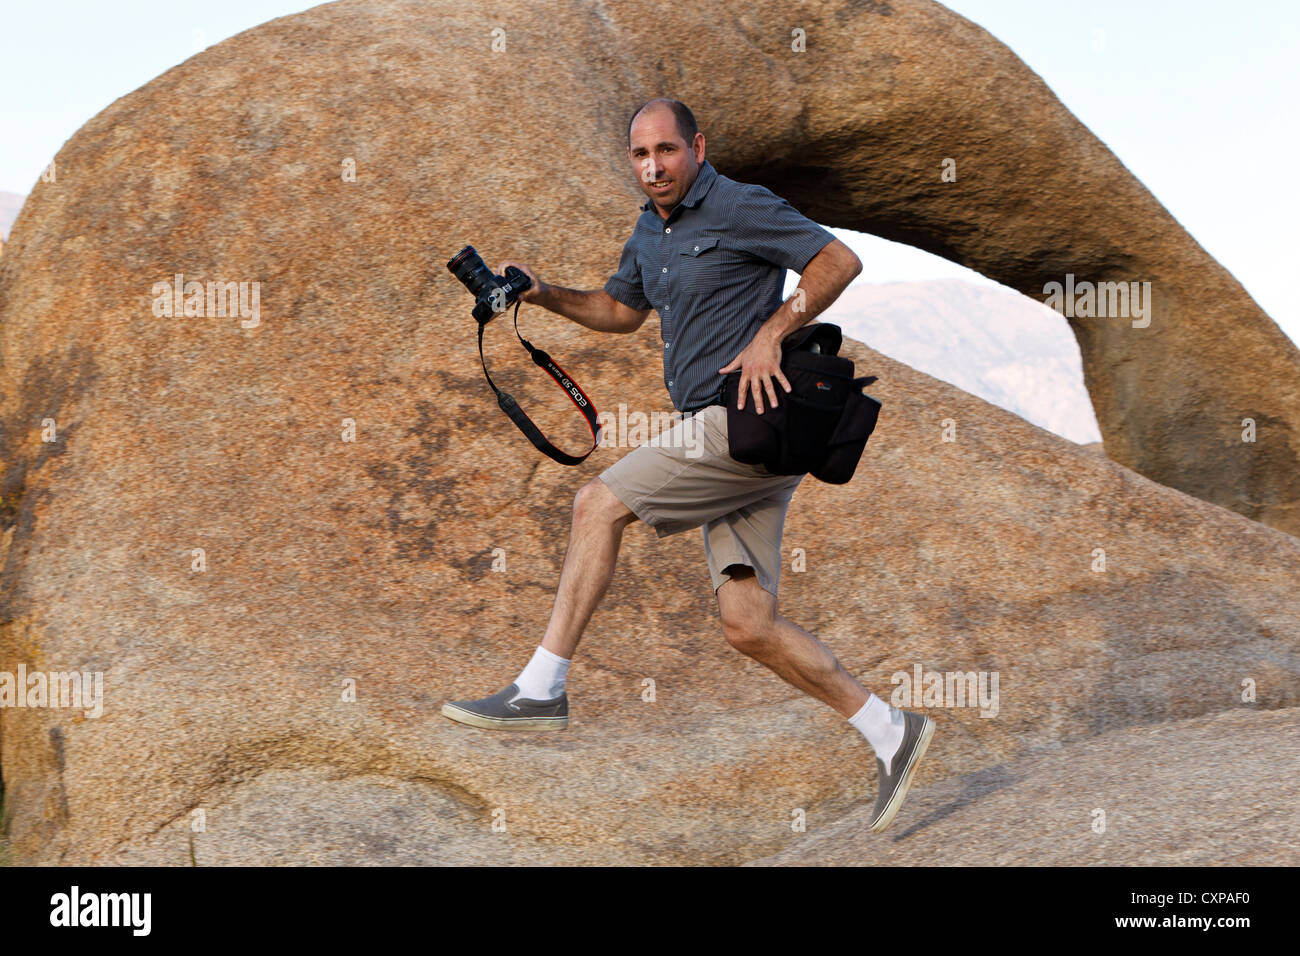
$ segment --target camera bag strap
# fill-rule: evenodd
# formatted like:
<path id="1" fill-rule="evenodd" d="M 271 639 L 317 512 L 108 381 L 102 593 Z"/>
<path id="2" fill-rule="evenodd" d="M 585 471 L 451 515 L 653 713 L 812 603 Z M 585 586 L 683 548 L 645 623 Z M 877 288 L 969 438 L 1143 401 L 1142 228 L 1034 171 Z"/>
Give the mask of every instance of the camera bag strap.
<path id="1" fill-rule="evenodd" d="M 511 394 L 497 387 L 488 372 L 483 351 L 483 333 L 487 322 L 479 322 L 478 343 L 481 361 L 487 381 L 497 396 L 499 406 L 538 450 L 562 465 L 579 465 L 600 445 L 600 430 L 597 411 L 585 392 L 555 363 L 547 352 L 534 346 L 520 335 L 517 324 L 520 301 L 515 301 L 514 323 L 516 334 L 536 365 L 542 368 L 559 384 L 585 417 L 592 432 L 593 447 L 580 456 L 569 455 L 556 448 L 524 412 Z"/>

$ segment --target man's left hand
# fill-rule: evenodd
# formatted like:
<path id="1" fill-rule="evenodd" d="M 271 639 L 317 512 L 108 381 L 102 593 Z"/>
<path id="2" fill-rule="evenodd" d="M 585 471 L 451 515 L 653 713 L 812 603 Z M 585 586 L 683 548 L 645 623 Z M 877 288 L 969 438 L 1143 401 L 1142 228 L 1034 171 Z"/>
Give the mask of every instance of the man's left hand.
<path id="1" fill-rule="evenodd" d="M 747 347 L 730 363 L 719 370 L 722 375 L 737 369 L 741 370 L 738 392 L 738 408 L 743 410 L 747 394 L 752 393 L 755 411 L 759 414 L 764 413 L 763 394 L 765 390 L 770 401 L 770 407 L 777 407 L 778 401 L 772 378 L 777 379 L 788 394 L 792 388 L 780 368 L 782 354 L 781 343 L 760 331 Z"/>

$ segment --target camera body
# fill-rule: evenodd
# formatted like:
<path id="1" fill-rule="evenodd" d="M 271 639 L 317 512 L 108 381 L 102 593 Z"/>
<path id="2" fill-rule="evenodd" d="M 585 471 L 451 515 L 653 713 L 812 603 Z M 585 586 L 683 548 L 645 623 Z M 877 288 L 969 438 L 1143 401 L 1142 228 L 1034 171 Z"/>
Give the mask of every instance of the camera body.
<path id="1" fill-rule="evenodd" d="M 503 277 L 492 273 L 472 246 L 467 245 L 447 263 L 448 270 L 475 296 L 475 304 L 472 311 L 473 316 L 481 325 L 487 323 L 494 315 L 507 309 L 518 300 L 520 295 L 532 286 L 532 280 L 521 270 L 513 266 L 508 266 Z"/>

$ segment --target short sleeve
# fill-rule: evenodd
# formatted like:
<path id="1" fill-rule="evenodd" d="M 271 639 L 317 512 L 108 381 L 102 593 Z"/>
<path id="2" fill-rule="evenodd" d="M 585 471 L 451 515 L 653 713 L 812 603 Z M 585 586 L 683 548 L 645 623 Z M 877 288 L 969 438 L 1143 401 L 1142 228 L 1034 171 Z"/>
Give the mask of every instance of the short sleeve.
<path id="1" fill-rule="evenodd" d="M 737 201 L 734 238 L 743 252 L 801 274 L 808 262 L 836 237 L 829 231 L 797 211 L 789 202 L 762 186 L 749 184 Z"/>
<path id="2" fill-rule="evenodd" d="M 624 246 L 616 273 L 608 279 L 603 290 L 616 300 L 633 309 L 640 311 L 650 310 L 651 304 L 646 298 L 635 253 L 634 236 Z"/>

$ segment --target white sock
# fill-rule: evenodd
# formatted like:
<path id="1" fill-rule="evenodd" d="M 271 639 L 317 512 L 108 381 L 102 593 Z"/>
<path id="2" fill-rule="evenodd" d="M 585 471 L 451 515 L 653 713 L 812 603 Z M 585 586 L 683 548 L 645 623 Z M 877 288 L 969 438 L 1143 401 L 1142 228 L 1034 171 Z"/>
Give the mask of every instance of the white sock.
<path id="1" fill-rule="evenodd" d="M 552 653 L 539 645 L 528 663 L 515 682 L 519 691 L 512 699 L 552 700 L 564 693 L 567 671 L 571 662 Z"/>
<path id="2" fill-rule="evenodd" d="M 901 746 L 904 735 L 904 717 L 902 711 L 892 707 L 872 693 L 863 707 L 848 721 L 862 733 L 885 766 L 886 772 L 890 772 L 892 759 Z"/>

